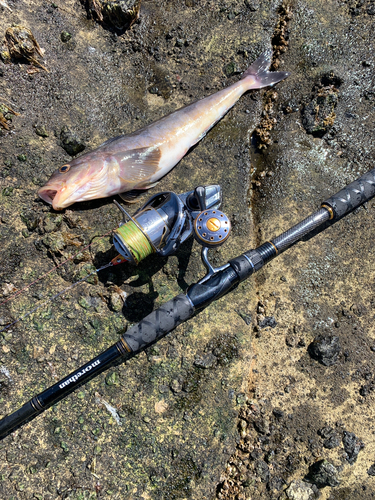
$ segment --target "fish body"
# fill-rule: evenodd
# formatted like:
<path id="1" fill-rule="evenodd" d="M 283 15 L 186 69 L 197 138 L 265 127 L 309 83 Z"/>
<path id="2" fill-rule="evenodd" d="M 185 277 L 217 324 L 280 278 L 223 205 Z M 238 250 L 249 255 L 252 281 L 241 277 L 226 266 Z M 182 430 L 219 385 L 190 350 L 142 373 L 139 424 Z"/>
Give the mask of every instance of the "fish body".
<path id="1" fill-rule="evenodd" d="M 272 56 L 272 50 L 267 50 L 246 70 L 239 81 L 222 90 L 182 108 L 133 133 L 108 140 L 95 150 L 79 157 L 55 171 L 45 186 L 38 191 L 39 196 L 57 210 L 67 207 L 76 202 L 106 197 L 120 193 L 125 200 L 130 201 L 136 192 L 141 192 L 152 187 L 176 165 L 192 146 L 204 137 L 208 130 L 218 122 L 246 91 L 273 85 L 289 75 L 285 72 L 268 72 Z"/>

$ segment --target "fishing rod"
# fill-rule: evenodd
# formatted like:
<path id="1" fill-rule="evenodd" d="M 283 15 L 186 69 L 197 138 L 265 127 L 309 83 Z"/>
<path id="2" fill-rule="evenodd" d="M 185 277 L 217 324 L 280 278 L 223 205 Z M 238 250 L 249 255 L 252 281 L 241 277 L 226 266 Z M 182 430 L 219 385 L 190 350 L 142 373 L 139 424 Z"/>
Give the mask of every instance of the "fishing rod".
<path id="1" fill-rule="evenodd" d="M 230 232 L 230 222 L 227 216 L 216 207 L 221 201 L 219 189 L 213 189 L 213 206 L 209 209 L 205 203 L 210 199 L 209 189 L 200 186 L 188 195 L 196 210 L 193 222 L 195 240 L 202 245 L 202 260 L 207 270 L 206 277 L 189 287 L 186 293 L 178 295 L 155 310 L 121 336 L 120 340 L 103 352 L 41 393 L 35 396 L 15 412 L 3 418 L 0 422 L 0 439 L 2 439 L 59 401 L 90 380 L 110 367 L 134 356 L 141 351 L 153 344 L 204 308 L 227 293 L 243 281 L 252 275 L 277 256 L 301 240 L 306 240 L 325 229 L 375 196 L 375 168 L 345 187 L 322 203 L 320 209 L 278 236 L 232 259 L 226 264 L 215 269 L 208 260 L 208 249 L 218 247 L 227 240 Z M 147 245 L 143 238 L 145 234 L 139 221 L 133 218 L 127 229 L 120 232 L 117 248 L 124 253 L 129 250 L 129 244 L 125 244 L 128 228 L 133 235 L 130 246 L 134 249 L 134 233 L 140 255 L 144 256 L 148 251 L 143 250 L 143 245 Z M 177 216 L 179 227 L 191 227 L 192 221 Z M 150 214 L 158 206 L 155 200 L 162 202 L 174 197 L 163 196 L 153 196 L 156 205 L 151 207 Z M 162 223 L 156 218 L 151 218 L 154 222 L 148 227 L 160 230 Z M 171 241 L 171 247 L 179 240 L 176 232 Z M 166 211 L 163 221 L 167 220 L 168 207 L 164 207 Z M 150 231 L 149 234 L 161 235 L 159 231 Z"/>

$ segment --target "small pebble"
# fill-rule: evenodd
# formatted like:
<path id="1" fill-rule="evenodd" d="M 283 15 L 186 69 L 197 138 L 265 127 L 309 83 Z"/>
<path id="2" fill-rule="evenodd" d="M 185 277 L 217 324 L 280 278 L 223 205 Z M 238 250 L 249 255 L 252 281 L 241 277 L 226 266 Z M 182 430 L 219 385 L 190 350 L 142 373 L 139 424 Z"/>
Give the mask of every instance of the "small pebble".
<path id="1" fill-rule="evenodd" d="M 347 453 L 347 461 L 352 465 L 357 459 L 359 453 L 364 447 L 364 443 L 357 438 L 354 433 L 349 433 L 351 432 L 344 431 L 342 440 L 345 452 Z"/>
<path id="2" fill-rule="evenodd" d="M 313 464 L 309 467 L 309 472 L 306 478 L 311 482 L 315 484 L 318 488 L 322 488 L 326 486 L 336 487 L 340 484 L 338 477 L 338 472 L 335 466 L 328 461 L 323 459 Z"/>
<path id="3" fill-rule="evenodd" d="M 72 36 L 69 32 L 65 31 L 63 31 L 60 36 L 61 39 L 63 43 L 67 43 L 72 37 Z"/>
<path id="4" fill-rule="evenodd" d="M 339 337 L 335 336 L 319 334 L 314 340 L 308 347 L 308 351 L 311 357 L 319 362 L 325 366 L 330 366 L 336 363 L 338 359 L 341 348 L 339 342 Z"/>
<path id="5" fill-rule="evenodd" d="M 259 323 L 259 327 L 262 328 L 268 327 L 275 328 L 277 325 L 277 323 L 274 317 L 272 316 L 268 316 L 270 317 L 266 317 L 261 321 Z"/>

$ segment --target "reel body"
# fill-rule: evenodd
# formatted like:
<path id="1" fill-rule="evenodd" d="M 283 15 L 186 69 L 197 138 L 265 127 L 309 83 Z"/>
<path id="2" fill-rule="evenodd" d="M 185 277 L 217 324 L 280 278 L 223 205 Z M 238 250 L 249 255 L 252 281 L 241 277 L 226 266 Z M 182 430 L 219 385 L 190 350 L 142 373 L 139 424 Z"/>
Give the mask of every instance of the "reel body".
<path id="1" fill-rule="evenodd" d="M 217 210 L 220 206 L 222 200 L 221 189 L 220 185 L 209 185 L 178 195 L 173 192 L 162 192 L 151 197 L 132 217 L 117 202 L 116 204 L 126 217 L 113 234 L 113 243 L 121 258 L 113 263 L 118 263 L 124 260 L 136 264 L 152 253 L 158 253 L 164 257 L 175 252 L 178 248 L 193 232 L 195 219 L 202 213 L 202 204 L 205 209 Z"/>

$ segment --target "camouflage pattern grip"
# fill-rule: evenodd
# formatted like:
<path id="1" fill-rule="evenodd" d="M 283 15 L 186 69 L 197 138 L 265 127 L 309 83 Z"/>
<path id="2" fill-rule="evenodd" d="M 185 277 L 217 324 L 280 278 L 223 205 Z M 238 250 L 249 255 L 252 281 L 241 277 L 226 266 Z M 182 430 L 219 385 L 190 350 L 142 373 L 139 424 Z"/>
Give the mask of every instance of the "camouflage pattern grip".
<path id="1" fill-rule="evenodd" d="M 373 169 L 348 185 L 336 194 L 329 198 L 329 199 L 322 203 L 322 207 L 332 210 L 331 219 L 339 219 L 375 196 L 375 169 Z"/>
<path id="2" fill-rule="evenodd" d="M 132 352 L 136 352 L 152 344 L 191 317 L 194 313 L 194 309 L 192 304 L 185 294 L 181 294 L 167 302 L 147 316 L 141 321 L 129 329 L 122 337 L 123 340 Z"/>

